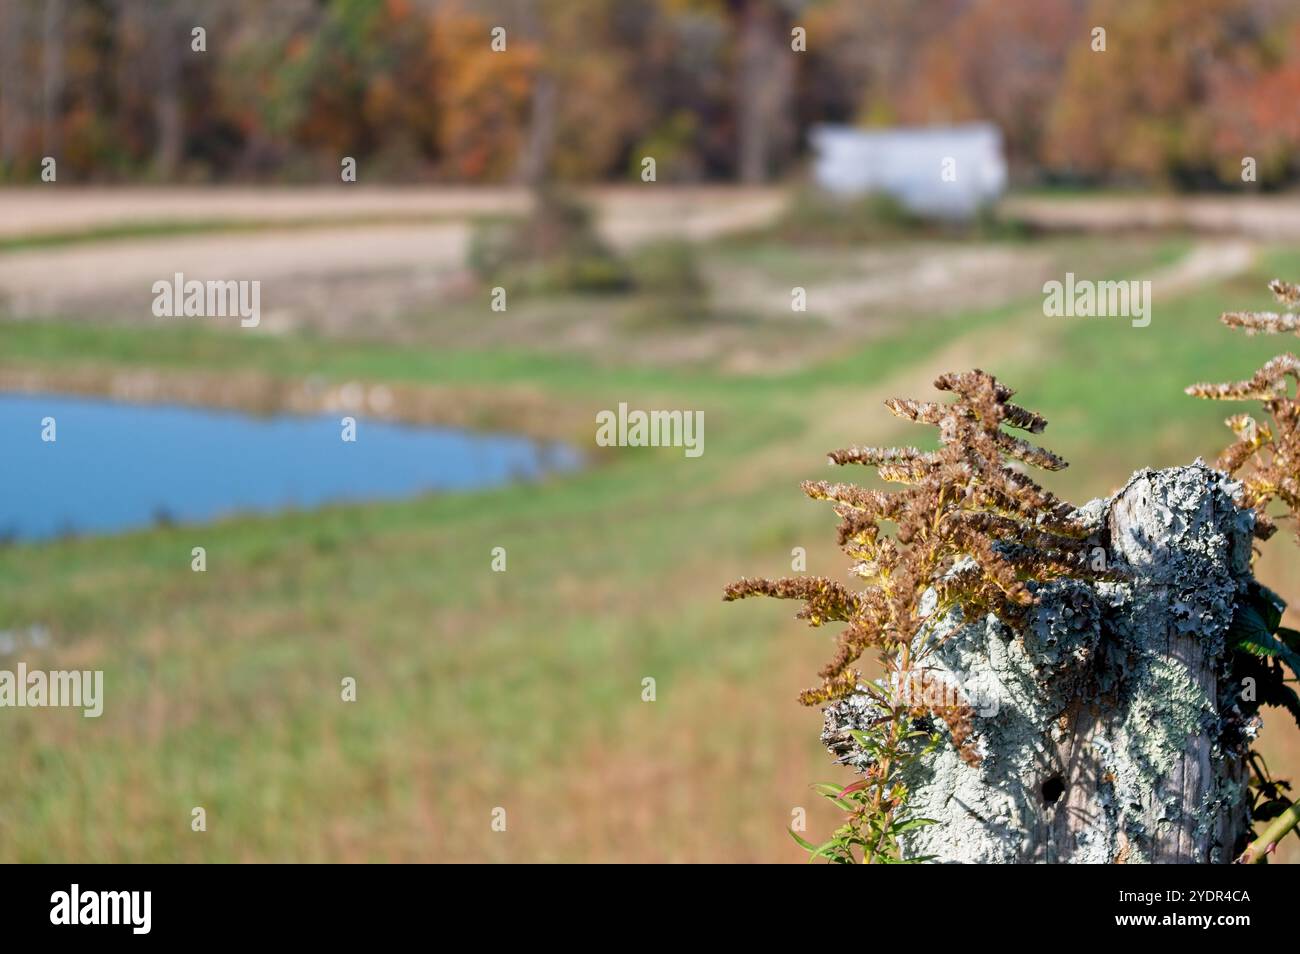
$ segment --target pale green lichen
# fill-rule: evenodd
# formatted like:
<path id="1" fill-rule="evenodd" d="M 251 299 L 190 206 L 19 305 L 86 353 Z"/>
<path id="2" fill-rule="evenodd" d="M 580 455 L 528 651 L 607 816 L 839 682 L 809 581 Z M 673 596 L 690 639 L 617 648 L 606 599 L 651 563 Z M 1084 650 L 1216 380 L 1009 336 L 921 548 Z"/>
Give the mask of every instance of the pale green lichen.
<path id="1" fill-rule="evenodd" d="M 952 747 L 940 747 L 909 770 L 912 814 L 941 822 L 908 834 L 905 853 L 963 862 L 1229 860 L 1238 828 L 1244 830 L 1246 794 L 1240 742 L 1224 745 L 1223 718 L 1215 700 L 1228 697 L 1225 639 L 1235 601 L 1250 580 L 1250 544 L 1254 515 L 1234 504 L 1235 485 L 1199 461 L 1189 467 L 1137 473 L 1116 496 L 1081 508 L 1109 562 L 1132 574 L 1124 584 L 1058 580 L 1037 589 L 1038 602 L 1016 632 L 992 616 L 967 623 L 955 612 L 946 618 L 930 659 L 942 677 L 961 687 L 977 708 L 974 728 L 980 763 L 965 762 Z M 863 696 L 855 696 L 827 708 L 825 738 L 840 758 L 861 768 L 866 759 L 843 742 L 845 732 L 871 717 Z M 1189 808 L 1183 786 L 1190 752 L 1199 796 Z M 1176 857 L 1194 845 L 1209 845 L 1204 858 Z M 1068 804 L 1087 824 L 1066 824 L 1062 812 Z"/>

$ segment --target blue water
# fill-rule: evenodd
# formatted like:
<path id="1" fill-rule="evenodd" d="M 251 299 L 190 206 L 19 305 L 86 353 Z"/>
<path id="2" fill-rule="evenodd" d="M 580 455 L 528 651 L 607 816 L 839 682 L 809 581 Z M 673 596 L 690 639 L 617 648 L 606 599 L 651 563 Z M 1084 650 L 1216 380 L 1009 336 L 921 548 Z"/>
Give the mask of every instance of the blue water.
<path id="1" fill-rule="evenodd" d="M 162 522 L 199 523 L 237 512 L 270 512 L 287 508 L 305 509 L 332 502 L 407 498 L 427 492 L 492 487 L 579 466 L 579 455 L 569 447 L 517 437 L 431 427 L 414 427 L 358 418 L 355 443 L 341 440 L 341 414 L 261 417 L 219 410 L 133 404 L 58 395 L 0 395 L 0 539 L 37 540 L 69 534 L 112 533 Z M 56 442 L 42 441 L 42 418 L 56 419 Z"/>

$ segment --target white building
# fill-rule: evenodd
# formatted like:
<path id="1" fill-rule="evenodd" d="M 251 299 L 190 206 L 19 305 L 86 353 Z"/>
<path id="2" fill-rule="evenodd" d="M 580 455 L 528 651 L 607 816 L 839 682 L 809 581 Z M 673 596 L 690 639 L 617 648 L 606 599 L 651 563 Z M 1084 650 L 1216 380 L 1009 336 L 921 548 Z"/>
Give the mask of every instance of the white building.
<path id="1" fill-rule="evenodd" d="M 834 194 L 848 196 L 877 192 L 894 196 L 909 210 L 923 215 L 947 218 L 969 218 L 980 206 L 998 198 L 1006 187 L 1007 173 L 1000 129 L 991 123 L 970 123 L 962 125 L 876 129 L 823 125 L 814 128 L 809 138 L 815 155 L 813 173 L 817 185 Z"/>

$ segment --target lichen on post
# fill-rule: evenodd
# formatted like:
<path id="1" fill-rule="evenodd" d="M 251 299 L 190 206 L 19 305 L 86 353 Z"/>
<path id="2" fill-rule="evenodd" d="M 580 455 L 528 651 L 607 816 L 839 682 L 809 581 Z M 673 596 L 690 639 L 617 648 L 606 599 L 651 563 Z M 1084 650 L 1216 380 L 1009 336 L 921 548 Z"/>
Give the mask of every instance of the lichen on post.
<path id="1" fill-rule="evenodd" d="M 1116 495 L 1076 508 L 1032 481 L 1023 465 L 1059 471 L 1066 461 L 1003 429 L 1040 434 L 1047 420 L 1010 400 L 1014 392 L 983 371 L 940 375 L 934 386 L 954 396 L 946 403 L 892 399 L 885 404 L 897 416 L 938 427 L 940 449 L 857 447 L 830 453 L 834 465 L 865 465 L 904 489 L 888 492 L 823 481 L 805 483 L 808 495 L 835 504 L 840 542 L 864 588 L 855 591 L 827 578 L 743 579 L 726 588 L 727 600 L 759 595 L 802 600 L 808 624 L 845 623 L 821 685 L 801 694 L 804 704 L 823 706 L 823 741 L 834 758 L 862 775 L 849 786 L 817 786 L 846 814 L 844 824 L 820 846 L 791 833 L 812 855 L 832 861 L 1069 862 L 1115 863 L 1259 861 L 1300 819 L 1285 791 L 1253 750 L 1263 704 L 1287 708 L 1300 723 L 1300 696 L 1290 684 L 1300 671 L 1300 632 L 1280 625 L 1285 603 L 1252 577 L 1253 542 L 1276 529 L 1267 507 L 1276 498 L 1300 514 L 1300 402 L 1286 382 L 1300 379 L 1300 358 L 1271 361 L 1250 381 L 1189 388 L 1198 397 L 1262 400 L 1272 421 L 1263 425 L 1242 414 L 1228 420 L 1239 440 L 1216 463 L 1137 472 Z M 869 679 L 853 666 L 868 648 L 876 651 L 879 677 Z M 1251 842 L 1252 825 L 1278 820 L 1263 832 L 1275 841 Z M 1300 302 L 1300 287 L 1274 283 L 1274 290 Z"/>
<path id="2" fill-rule="evenodd" d="M 945 745 L 918 759 L 907 772 L 913 812 L 940 822 L 904 835 L 904 854 L 954 862 L 1227 862 L 1238 854 L 1249 826 L 1246 760 L 1248 742 L 1229 664 L 1227 634 L 1236 604 L 1250 585 L 1250 554 L 1253 514 L 1233 503 L 1238 487 L 1199 462 L 1189 467 L 1137 473 L 1116 496 L 1083 507 L 1109 564 L 1130 576 L 1125 582 L 1058 580 L 1036 588 L 1037 602 L 1018 628 L 991 616 L 968 623 L 955 611 L 943 623 L 931 661 L 936 673 L 977 701 L 972 733 L 982 759 L 971 765 Z M 866 759 L 844 740 L 871 709 L 860 694 L 827 707 L 824 739 L 838 757 L 861 767 Z"/>

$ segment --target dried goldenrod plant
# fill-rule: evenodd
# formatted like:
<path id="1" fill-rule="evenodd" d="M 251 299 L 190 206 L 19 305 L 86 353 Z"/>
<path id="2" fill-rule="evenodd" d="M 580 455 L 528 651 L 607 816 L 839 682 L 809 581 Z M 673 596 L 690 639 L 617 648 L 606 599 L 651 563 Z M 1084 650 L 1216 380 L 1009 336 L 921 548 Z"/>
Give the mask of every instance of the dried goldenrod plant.
<path id="1" fill-rule="evenodd" d="M 1238 438 L 1219 455 L 1215 467 L 1240 479 L 1242 503 L 1255 512 L 1255 536 L 1266 541 L 1278 528 L 1268 509 L 1275 499 L 1284 505 L 1300 539 L 1300 406 L 1300 358 L 1289 352 L 1273 357 L 1247 380 L 1219 384 L 1199 383 L 1186 388 L 1187 394 L 1205 399 L 1261 402 L 1268 419 L 1262 421 L 1247 413 L 1230 416 L 1225 422 Z M 1254 587 L 1251 598 L 1237 605 L 1229 634 L 1234 678 L 1258 687 L 1255 699 L 1246 708 L 1252 717 L 1262 704 L 1285 707 L 1300 725 L 1300 697 L 1291 685 L 1300 674 L 1300 631 L 1281 626 L 1283 604 L 1261 587 Z M 1271 778 L 1260 754 L 1251 750 L 1248 761 L 1251 769 L 1252 821 L 1265 827 L 1238 860 L 1257 863 L 1266 860 L 1286 833 L 1300 830 L 1300 806 L 1288 796 L 1289 783 Z M 1227 327 L 1244 329 L 1247 334 L 1300 333 L 1300 316 L 1292 312 L 1226 312 L 1219 318 Z M 1267 285 L 1279 303 L 1293 308 L 1300 303 L 1300 285 L 1275 279 Z"/>
<path id="2" fill-rule="evenodd" d="M 1300 358 L 1287 352 L 1268 361 L 1248 380 L 1220 384 L 1198 383 L 1186 388 L 1186 393 L 1199 398 L 1239 401 L 1260 400 L 1270 420 L 1261 421 L 1246 413 L 1231 416 L 1225 422 L 1238 438 L 1219 455 L 1215 467 L 1241 479 L 1244 503 L 1256 512 L 1256 536 L 1265 540 L 1276 531 L 1276 524 L 1267 511 L 1272 501 L 1281 500 L 1293 521 L 1300 510 L 1300 403 L 1297 399 L 1296 383 L 1300 381 Z M 1247 334 L 1300 333 L 1300 317 L 1293 313 L 1255 312 L 1226 312 L 1219 319 L 1228 327 L 1244 329 Z M 1274 279 L 1268 286 L 1280 303 L 1290 306 L 1300 305 L 1300 286 Z"/>
<path id="3" fill-rule="evenodd" d="M 802 487 L 811 498 L 830 500 L 840 518 L 839 543 L 852 561 L 851 572 L 866 585 L 857 591 L 823 577 L 741 580 L 726 587 L 726 601 L 760 595 L 804 601 L 798 616 L 816 628 L 828 622 L 844 623 L 834 658 L 820 671 L 821 684 L 800 694 L 804 705 L 825 704 L 860 692 L 870 697 L 875 715 L 868 731 L 851 733 L 872 762 L 863 780 L 841 791 L 821 789 L 849 814 L 845 825 L 824 845 L 814 846 L 794 836 L 813 856 L 843 862 L 897 859 L 899 834 L 930 820 L 907 818 L 903 766 L 941 740 L 934 719 L 942 720 L 961 756 L 970 763 L 981 758 L 971 733 L 973 710 L 964 699 L 913 691 L 926 674 L 925 658 L 956 609 L 969 622 L 992 613 L 1012 625 L 1035 600 L 1033 585 L 1059 577 L 1112 578 L 1104 566 L 1091 563 L 1087 528 L 1070 505 L 1040 486 L 1018 466 L 1023 463 L 1054 471 L 1067 466 L 1062 459 L 1003 428 L 1038 434 L 1047 424 L 1040 415 L 1010 402 L 1014 392 L 979 369 L 939 376 L 934 386 L 955 396 L 947 403 L 891 399 L 884 403 L 896 416 L 938 427 L 940 449 L 854 447 L 829 454 L 831 464 L 872 466 L 884 481 L 904 485 L 896 491 L 878 491 L 847 483 L 807 482 Z M 867 650 L 875 649 L 885 678 L 866 682 L 854 665 Z"/>

